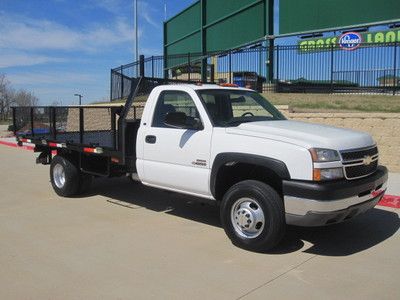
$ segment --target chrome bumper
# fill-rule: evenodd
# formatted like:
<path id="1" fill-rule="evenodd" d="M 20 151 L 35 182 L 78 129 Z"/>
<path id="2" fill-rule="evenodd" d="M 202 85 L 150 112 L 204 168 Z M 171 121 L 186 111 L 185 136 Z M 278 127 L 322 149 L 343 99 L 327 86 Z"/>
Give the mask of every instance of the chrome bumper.
<path id="1" fill-rule="evenodd" d="M 372 187 L 365 191 L 354 189 L 355 195 L 337 199 L 329 199 L 333 192 L 333 191 L 326 193 L 327 199 L 318 198 L 318 200 L 309 198 L 290 195 L 284 195 L 284 203 L 285 207 L 286 223 L 291 225 L 306 226 L 322 226 L 342 222 L 362 213 L 372 208 L 378 203 L 385 193 L 387 186 L 387 174 L 385 175 L 379 176 L 379 179 L 374 179 Z"/>

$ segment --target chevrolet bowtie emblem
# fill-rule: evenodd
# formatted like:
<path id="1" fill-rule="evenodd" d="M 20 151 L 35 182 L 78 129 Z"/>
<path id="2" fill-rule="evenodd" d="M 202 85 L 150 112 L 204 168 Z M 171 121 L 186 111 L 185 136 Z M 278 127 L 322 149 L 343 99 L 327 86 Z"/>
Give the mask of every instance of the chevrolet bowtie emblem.
<path id="1" fill-rule="evenodd" d="M 370 156 L 364 156 L 363 163 L 365 165 L 370 165 L 372 162 L 372 157 Z"/>

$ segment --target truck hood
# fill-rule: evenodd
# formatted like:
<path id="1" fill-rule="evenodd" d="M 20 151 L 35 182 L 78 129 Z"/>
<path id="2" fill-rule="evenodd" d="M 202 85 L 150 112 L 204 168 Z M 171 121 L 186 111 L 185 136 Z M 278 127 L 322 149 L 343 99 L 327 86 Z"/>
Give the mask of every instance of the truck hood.
<path id="1" fill-rule="evenodd" d="M 337 128 L 332 126 L 322 125 L 296 121 L 284 120 L 279 121 L 267 121 L 244 123 L 236 127 L 230 127 L 225 129 L 228 134 L 233 134 L 251 136 L 285 142 L 304 147 L 308 149 L 313 147 L 318 148 L 323 148 L 339 150 L 343 150 L 367 147 L 375 144 L 370 135 L 366 133 L 347 129 Z"/>

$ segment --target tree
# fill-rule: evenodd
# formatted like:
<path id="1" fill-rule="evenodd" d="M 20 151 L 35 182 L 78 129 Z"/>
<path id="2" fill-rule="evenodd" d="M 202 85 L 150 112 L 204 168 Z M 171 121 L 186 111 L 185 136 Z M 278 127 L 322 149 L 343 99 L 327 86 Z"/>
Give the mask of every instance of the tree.
<path id="1" fill-rule="evenodd" d="M 0 74 L 0 120 L 4 120 L 10 118 L 11 112 L 11 106 L 15 105 L 16 106 L 37 106 L 38 102 L 38 98 L 31 92 L 24 90 L 14 90 L 4 74 Z"/>
<path id="2" fill-rule="evenodd" d="M 10 109 L 11 104 L 12 106 L 14 92 L 10 85 L 9 81 L 6 79 L 5 75 L 1 74 L 0 75 L 0 119 L 2 120 L 6 119 L 9 115 Z"/>
<path id="3" fill-rule="evenodd" d="M 19 106 L 37 106 L 38 102 L 38 98 L 31 92 L 29 92 L 25 90 L 18 90 L 14 95 L 13 99 L 16 105 Z"/>

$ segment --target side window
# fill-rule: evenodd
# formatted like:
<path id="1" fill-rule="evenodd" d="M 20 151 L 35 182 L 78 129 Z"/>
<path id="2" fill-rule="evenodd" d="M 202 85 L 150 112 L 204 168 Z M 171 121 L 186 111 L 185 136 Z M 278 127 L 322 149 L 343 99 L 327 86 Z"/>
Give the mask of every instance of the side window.
<path id="1" fill-rule="evenodd" d="M 189 94 L 185 92 L 179 91 L 165 91 L 161 93 L 157 102 L 153 118 L 152 127 L 157 127 L 168 128 L 168 126 L 164 124 L 165 118 L 169 112 L 183 112 L 190 117 L 199 119 L 200 117 L 195 104 Z"/>

